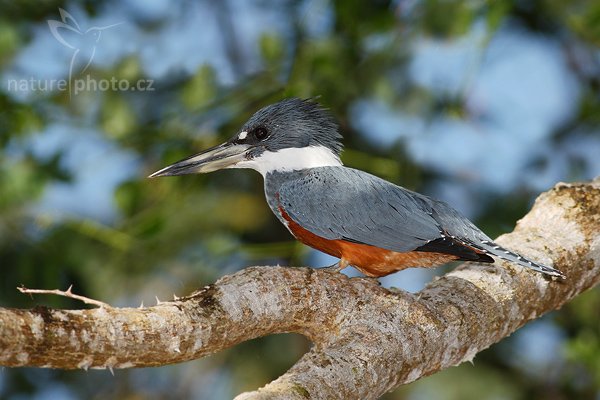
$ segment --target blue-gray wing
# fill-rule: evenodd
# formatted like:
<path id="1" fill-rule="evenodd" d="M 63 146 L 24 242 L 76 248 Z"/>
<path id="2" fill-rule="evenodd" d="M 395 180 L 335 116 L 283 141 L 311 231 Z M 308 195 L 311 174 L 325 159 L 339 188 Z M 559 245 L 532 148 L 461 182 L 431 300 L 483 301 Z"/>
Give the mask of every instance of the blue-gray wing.
<path id="1" fill-rule="evenodd" d="M 303 171 L 274 173 L 266 182 L 267 199 L 274 210 L 280 207 L 297 223 L 314 234 L 330 240 L 344 240 L 366 244 L 398 252 L 418 251 L 444 253 L 454 255 L 457 259 L 490 263 L 495 261 L 490 254 L 549 275 L 565 277 L 560 271 L 534 262 L 495 243 L 471 222 L 447 204 L 405 189 L 364 172 L 339 166 L 315 168 Z M 278 216 L 285 222 L 283 215 Z"/>
<path id="2" fill-rule="evenodd" d="M 465 239 L 481 240 L 487 237 L 468 220 L 446 204 L 408 190 L 362 171 L 344 167 L 319 167 L 304 172 L 295 179 L 288 180 L 279 187 L 279 203 L 290 217 L 304 228 L 317 235 L 330 240 L 341 239 L 375 246 L 398 252 L 411 251 L 447 236 L 456 236 Z"/>

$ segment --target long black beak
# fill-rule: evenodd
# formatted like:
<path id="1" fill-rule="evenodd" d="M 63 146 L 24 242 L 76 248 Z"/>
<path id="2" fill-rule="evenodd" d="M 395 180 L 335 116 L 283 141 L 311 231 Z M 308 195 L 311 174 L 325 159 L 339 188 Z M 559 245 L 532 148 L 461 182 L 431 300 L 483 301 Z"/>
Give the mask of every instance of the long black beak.
<path id="1" fill-rule="evenodd" d="M 149 178 L 180 175 L 196 173 L 204 173 L 219 170 L 225 168 L 232 167 L 239 162 L 245 160 L 250 146 L 243 144 L 236 144 L 232 142 L 228 142 L 219 145 L 187 158 L 166 167 L 150 175 Z"/>

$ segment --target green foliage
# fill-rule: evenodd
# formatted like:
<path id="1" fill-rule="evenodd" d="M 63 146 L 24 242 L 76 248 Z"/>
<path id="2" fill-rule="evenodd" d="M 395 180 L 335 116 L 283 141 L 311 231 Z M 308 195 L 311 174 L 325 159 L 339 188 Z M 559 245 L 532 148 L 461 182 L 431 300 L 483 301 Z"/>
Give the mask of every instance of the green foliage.
<path id="1" fill-rule="evenodd" d="M 182 101 L 185 107 L 189 110 L 196 110 L 210 104 L 214 99 L 217 93 L 217 89 L 215 81 L 215 74 L 213 69 L 208 65 L 203 65 L 198 70 L 196 74 L 191 78 L 189 82 L 182 90 Z"/>
<path id="2" fill-rule="evenodd" d="M 439 0 L 425 0 L 423 8 L 423 28 L 424 32 L 430 35 L 443 38 L 452 37 L 466 33 L 470 28 L 475 16 L 472 4 L 475 2 Z"/>
<path id="3" fill-rule="evenodd" d="M 600 316 L 600 291 L 596 289 L 590 290 L 579 296 L 566 306 L 565 312 L 561 314 L 561 323 L 570 328 L 570 333 L 571 338 L 567 344 L 565 350 L 567 359 L 572 366 L 572 378 L 576 378 L 588 385 L 595 387 L 600 387 L 600 326 L 598 323 Z"/>
<path id="4" fill-rule="evenodd" d="M 129 103 L 119 94 L 112 94 L 107 96 L 103 104 L 100 125 L 103 131 L 110 137 L 117 140 L 121 139 L 128 135 L 136 126 L 135 116 Z"/>
<path id="5" fill-rule="evenodd" d="M 278 35 L 266 33 L 261 35 L 259 42 L 261 56 L 268 67 L 275 67 L 279 66 L 283 59 L 285 51 L 285 45 L 282 39 Z"/>

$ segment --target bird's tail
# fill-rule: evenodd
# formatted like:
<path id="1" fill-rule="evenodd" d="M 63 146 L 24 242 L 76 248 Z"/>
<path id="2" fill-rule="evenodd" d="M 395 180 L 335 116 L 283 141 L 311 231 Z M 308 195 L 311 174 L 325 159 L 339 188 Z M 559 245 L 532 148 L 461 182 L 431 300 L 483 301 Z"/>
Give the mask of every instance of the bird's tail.
<path id="1" fill-rule="evenodd" d="M 566 276 L 562 272 L 556 269 L 540 264 L 534 262 L 518 254 L 506 249 L 491 241 L 484 240 L 479 243 L 481 243 L 481 247 L 486 253 L 500 258 L 506 260 L 547 275 L 560 277 L 565 280 Z"/>

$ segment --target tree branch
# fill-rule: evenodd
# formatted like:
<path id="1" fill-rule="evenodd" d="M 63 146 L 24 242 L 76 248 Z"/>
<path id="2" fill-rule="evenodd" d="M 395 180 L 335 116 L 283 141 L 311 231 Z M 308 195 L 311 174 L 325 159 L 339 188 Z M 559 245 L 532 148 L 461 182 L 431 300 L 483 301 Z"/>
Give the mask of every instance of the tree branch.
<path id="1" fill-rule="evenodd" d="M 103 308 L 85 310 L 58 310 L 39 307 L 29 310 L 0 308 L 0 365 L 63 368 L 123 368 L 161 365 L 195 359 L 256 337 L 283 332 L 296 332 L 307 336 L 316 345 L 281 377 L 255 392 L 240 395 L 237 399 L 316 399 L 325 398 L 372 399 L 399 385 L 473 358 L 477 353 L 510 334 L 528 321 L 559 307 L 600 280 L 600 178 L 589 184 L 561 184 L 541 195 L 530 213 L 520 221 L 514 231 L 497 239 L 500 244 L 561 270 L 567 275 L 566 281 L 558 281 L 505 262 L 492 265 L 465 264 L 431 283 L 419 293 L 392 292 L 382 288 L 373 279 L 349 278 L 341 274 L 307 268 L 253 267 L 225 277 L 190 296 L 146 308 Z"/>

